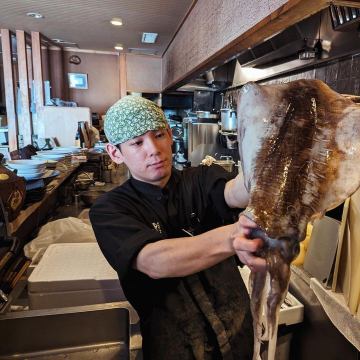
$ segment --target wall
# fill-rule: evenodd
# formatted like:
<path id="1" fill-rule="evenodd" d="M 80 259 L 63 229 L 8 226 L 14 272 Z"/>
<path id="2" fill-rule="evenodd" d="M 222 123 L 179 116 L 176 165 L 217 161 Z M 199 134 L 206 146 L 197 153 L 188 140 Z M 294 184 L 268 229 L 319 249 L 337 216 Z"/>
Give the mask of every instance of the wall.
<path id="1" fill-rule="evenodd" d="M 126 54 L 126 61 L 127 83 L 127 91 L 139 92 L 148 93 L 158 93 L 162 91 L 161 84 L 161 58 L 147 55 Z"/>
<path id="2" fill-rule="evenodd" d="M 84 73 L 88 74 L 88 90 L 72 89 L 68 89 L 68 99 L 77 102 L 78 106 L 85 107 L 90 107 L 91 112 L 97 112 L 103 115 L 111 105 L 119 99 L 120 95 L 119 64 L 119 58 L 117 54 L 109 54 L 86 52 L 82 52 L 64 51 L 64 70 L 66 79 L 65 86 L 68 86 L 67 79 L 67 73 L 71 72 L 78 73 Z M 68 60 L 71 55 L 78 55 L 82 62 L 78 65 L 70 64 Z"/>
<path id="3" fill-rule="evenodd" d="M 64 107 L 44 106 L 39 112 L 38 116 L 39 122 L 37 133 L 39 139 L 50 138 L 57 138 L 61 146 L 75 146 L 75 137 L 77 130 L 79 121 L 91 123 L 91 118 L 90 109 L 86 107 Z"/>

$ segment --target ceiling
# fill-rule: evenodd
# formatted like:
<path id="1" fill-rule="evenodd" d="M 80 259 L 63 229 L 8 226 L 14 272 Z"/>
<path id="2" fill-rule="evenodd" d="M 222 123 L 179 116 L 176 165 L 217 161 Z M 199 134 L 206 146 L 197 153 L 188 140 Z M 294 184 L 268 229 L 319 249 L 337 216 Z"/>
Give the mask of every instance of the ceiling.
<path id="1" fill-rule="evenodd" d="M 12 30 L 23 30 L 27 32 L 38 31 L 50 39 L 58 38 L 75 43 L 79 49 L 115 52 L 114 45 L 120 42 L 124 47 L 123 52 L 144 53 L 162 56 L 195 0 L 78 0 L 0 0 L 0 27 Z M 141 39 L 143 32 L 154 32 L 159 34 L 155 44 L 142 44 Z M 120 17 L 123 22 L 122 26 L 112 26 L 109 21 L 115 17 Z M 37 12 L 43 15 L 44 19 L 35 19 L 25 15 L 29 12 Z"/>

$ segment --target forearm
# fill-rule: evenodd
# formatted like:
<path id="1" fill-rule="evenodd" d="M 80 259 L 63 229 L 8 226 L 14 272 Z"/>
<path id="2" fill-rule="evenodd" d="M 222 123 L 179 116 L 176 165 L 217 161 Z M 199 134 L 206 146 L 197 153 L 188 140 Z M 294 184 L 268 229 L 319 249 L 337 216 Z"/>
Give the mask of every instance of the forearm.
<path id="1" fill-rule="evenodd" d="M 227 182 L 225 186 L 224 195 L 225 200 L 228 206 L 232 208 L 244 208 L 247 206 L 249 199 L 249 195 L 245 187 L 244 183 L 243 174 L 238 174 L 235 178 Z"/>
<path id="2" fill-rule="evenodd" d="M 153 278 L 179 277 L 186 276 L 201 271 L 214 265 L 235 254 L 231 236 L 236 226 L 233 224 L 218 228 L 196 236 L 161 240 L 147 245 L 139 252 L 134 264 L 135 268 Z"/>

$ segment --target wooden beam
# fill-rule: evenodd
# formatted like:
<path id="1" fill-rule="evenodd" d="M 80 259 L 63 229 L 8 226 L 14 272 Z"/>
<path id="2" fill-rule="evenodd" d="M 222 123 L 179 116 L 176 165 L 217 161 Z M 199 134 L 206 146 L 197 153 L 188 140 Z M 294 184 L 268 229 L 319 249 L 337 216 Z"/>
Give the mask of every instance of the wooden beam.
<path id="1" fill-rule="evenodd" d="M 33 71 L 33 84 L 34 98 L 36 113 L 38 112 L 40 108 L 44 106 L 44 90 L 43 86 L 42 67 L 41 49 L 40 32 L 31 32 L 32 46 Z"/>
<path id="2" fill-rule="evenodd" d="M 127 95 L 127 80 L 126 61 L 126 54 L 120 54 L 119 56 L 119 60 L 120 78 L 120 98 L 121 98 Z"/>
<path id="3" fill-rule="evenodd" d="M 211 48 L 209 48 L 208 55 L 199 63 L 191 64 L 191 60 L 182 57 L 182 54 L 187 57 L 187 52 L 176 48 L 177 45 L 175 37 L 173 44 L 173 48 L 169 48 L 163 59 L 168 65 L 169 72 L 173 72 L 180 67 L 183 68 L 182 64 L 186 63 L 187 67 L 183 74 L 179 74 L 177 78 L 169 79 L 169 82 L 163 84 L 163 91 L 173 90 L 187 83 L 201 74 L 205 71 L 215 67 L 215 68 L 236 57 L 241 52 L 259 43 L 281 31 L 282 31 L 309 16 L 316 13 L 329 6 L 330 1 L 326 0 L 289 0 L 275 11 L 259 21 L 252 27 L 240 34 L 213 54 L 210 54 Z M 182 47 L 186 49 L 194 47 L 194 36 L 187 36 L 183 34 L 180 40 Z M 210 44 L 215 40 L 207 39 Z M 213 13 L 209 9 L 209 18 Z M 186 34 L 186 20 L 184 24 Z M 205 23 L 207 19 L 202 19 Z M 187 21 L 191 20 L 189 16 Z"/>
<path id="4" fill-rule="evenodd" d="M 2 54 L 3 60 L 4 82 L 6 103 L 6 107 L 8 127 L 9 152 L 13 151 L 18 149 L 17 136 L 18 132 L 16 112 L 14 81 L 12 62 L 11 35 L 9 29 L 1 29 L 1 34 Z"/>
<path id="5" fill-rule="evenodd" d="M 18 125 L 19 133 L 22 137 L 22 141 L 24 146 L 32 144 L 32 124 L 30 111 L 29 90 L 28 77 L 27 54 L 26 48 L 25 33 L 21 30 L 17 30 L 16 33 L 17 45 L 18 63 L 19 81 L 20 91 L 18 100 L 19 104 Z"/>

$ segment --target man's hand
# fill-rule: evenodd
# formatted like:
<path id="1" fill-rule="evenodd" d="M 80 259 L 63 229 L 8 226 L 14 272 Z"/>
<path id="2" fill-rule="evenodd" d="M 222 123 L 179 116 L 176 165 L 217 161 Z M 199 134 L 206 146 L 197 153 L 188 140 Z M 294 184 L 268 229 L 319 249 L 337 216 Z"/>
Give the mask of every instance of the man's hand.
<path id="1" fill-rule="evenodd" d="M 266 271 L 266 260 L 260 257 L 253 254 L 262 248 L 263 244 L 263 240 L 259 239 L 260 238 L 250 239 L 248 238 L 252 229 L 257 227 L 256 223 L 252 221 L 242 214 L 236 224 L 236 229 L 232 235 L 233 241 L 233 246 L 237 255 L 242 263 L 248 266 L 251 270 L 255 272 L 262 271 Z"/>

